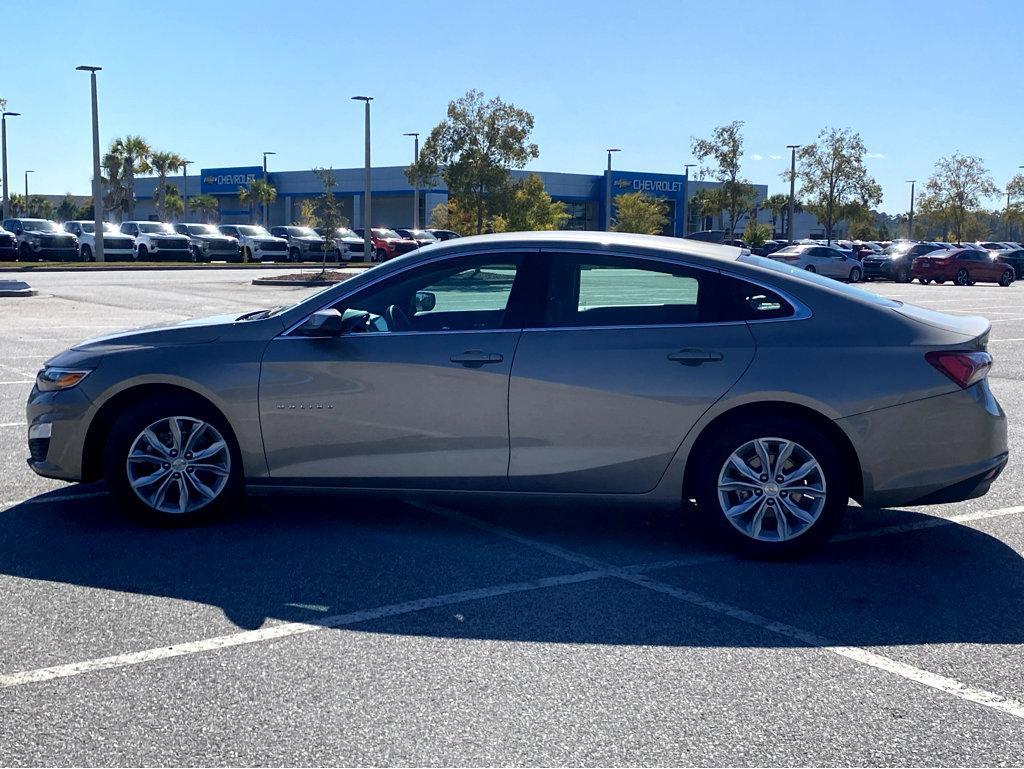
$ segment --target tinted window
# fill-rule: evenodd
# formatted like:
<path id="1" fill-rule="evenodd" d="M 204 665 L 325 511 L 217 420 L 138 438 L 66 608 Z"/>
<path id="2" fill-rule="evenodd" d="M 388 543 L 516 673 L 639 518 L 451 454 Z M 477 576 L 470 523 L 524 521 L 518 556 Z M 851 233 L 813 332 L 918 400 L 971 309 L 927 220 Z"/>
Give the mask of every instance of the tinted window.
<path id="1" fill-rule="evenodd" d="M 794 313 L 794 308 L 778 293 L 738 278 L 723 275 L 719 279 L 724 300 L 716 307 L 716 321 L 748 321 L 791 317 Z"/>
<path id="2" fill-rule="evenodd" d="M 368 321 L 358 330 L 366 332 L 490 330 L 517 325 L 510 312 L 513 290 L 521 273 L 522 257 L 503 254 L 455 258 L 404 272 L 376 286 L 372 286 L 333 306 L 344 314 L 368 313 Z"/>
<path id="3" fill-rule="evenodd" d="M 620 257 L 563 255 L 553 259 L 546 324 L 555 327 L 679 324 L 700 322 L 704 275 L 698 271 L 665 263 Z"/>
<path id="4" fill-rule="evenodd" d="M 840 282 L 803 269 L 791 267 L 787 263 L 749 254 L 744 254 L 739 257 L 738 261 L 767 269 L 776 272 L 782 273 L 793 279 L 803 282 L 813 284 L 819 287 L 877 305 L 893 308 L 903 306 L 902 302 L 890 299 L 866 290 L 858 288 L 851 284 Z"/>

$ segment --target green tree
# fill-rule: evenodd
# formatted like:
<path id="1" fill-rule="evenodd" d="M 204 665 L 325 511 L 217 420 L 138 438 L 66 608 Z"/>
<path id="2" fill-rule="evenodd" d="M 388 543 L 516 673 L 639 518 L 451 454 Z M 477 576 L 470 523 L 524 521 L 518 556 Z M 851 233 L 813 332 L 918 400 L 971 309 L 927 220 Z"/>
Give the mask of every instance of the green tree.
<path id="1" fill-rule="evenodd" d="M 27 202 L 23 194 L 13 193 L 9 195 L 9 204 L 11 215 L 17 217 L 25 216 L 27 213 Z"/>
<path id="2" fill-rule="evenodd" d="M 92 196 L 83 200 L 81 204 L 77 208 L 73 219 L 82 220 L 93 220 L 95 215 L 94 210 L 94 205 Z"/>
<path id="3" fill-rule="evenodd" d="M 719 217 L 723 211 L 724 205 L 723 196 L 721 192 L 721 188 L 702 188 L 692 195 L 689 202 L 689 207 L 693 210 L 697 211 L 700 217 L 705 218 L 709 217 L 713 219 Z"/>
<path id="4" fill-rule="evenodd" d="M 151 168 L 157 175 L 157 183 L 153 193 L 154 205 L 158 216 L 162 221 L 167 219 L 173 214 L 168 207 L 171 185 L 167 182 L 167 178 L 170 173 L 179 170 L 182 164 L 183 158 L 176 153 L 161 151 L 155 151 L 150 154 L 149 163 Z M 175 194 L 179 193 L 176 186 L 174 187 Z"/>
<path id="5" fill-rule="evenodd" d="M 537 146 L 529 141 L 534 125 L 534 115 L 498 98 L 486 100 L 482 91 L 471 90 L 462 97 L 449 103 L 446 118 L 433 129 L 425 141 L 418 161 L 407 169 L 406 174 L 411 184 L 428 188 L 440 174 L 448 188 L 450 198 L 457 199 L 460 209 L 473 212 L 476 233 L 482 233 L 489 212 L 488 202 L 491 197 L 506 191 L 510 184 L 510 170 L 522 168 L 539 154 Z"/>
<path id="6" fill-rule="evenodd" d="M 188 206 L 190 211 L 196 214 L 201 218 L 203 222 L 210 222 L 219 211 L 219 203 L 216 197 L 210 194 L 201 194 L 190 198 Z"/>
<path id="7" fill-rule="evenodd" d="M 732 238 L 740 218 L 752 209 L 756 201 L 756 191 L 752 184 L 740 177 L 740 163 L 743 153 L 742 121 L 735 121 L 729 124 L 716 128 L 709 139 L 693 139 L 691 148 L 695 157 L 703 163 L 711 160 L 713 165 L 702 165 L 700 172 L 702 178 L 709 174 L 720 183 L 721 210 L 727 214 L 726 225 L 727 238 Z"/>
<path id="8" fill-rule="evenodd" d="M 933 173 L 926 183 L 926 196 L 932 199 L 932 205 L 943 211 L 957 243 L 961 242 L 969 214 L 980 207 L 983 199 L 991 198 L 999 194 L 990 174 L 979 157 L 955 153 L 937 161 Z"/>
<path id="9" fill-rule="evenodd" d="M 109 184 L 116 185 L 118 191 L 113 200 L 130 220 L 135 218 L 135 176 L 147 173 L 151 170 L 149 163 L 152 152 L 150 145 L 139 135 L 128 135 L 113 141 L 102 165 L 109 170 L 116 167 L 118 177 L 109 179 Z"/>
<path id="10" fill-rule="evenodd" d="M 612 231 L 647 234 L 661 234 L 668 223 L 667 206 L 665 202 L 646 193 L 639 191 L 615 196 L 615 217 L 612 227 Z"/>
<path id="11" fill-rule="evenodd" d="M 327 254 L 334 250 L 336 231 L 342 224 L 342 219 L 339 202 L 333 191 L 337 184 L 332 168 L 319 168 L 313 170 L 323 187 L 323 193 L 316 198 L 314 208 L 315 219 L 325 231 L 322 247 L 322 272 L 326 272 Z"/>
<path id="12" fill-rule="evenodd" d="M 255 224 L 257 217 L 257 213 L 263 205 L 270 205 L 276 200 L 277 192 L 273 185 L 261 179 L 254 179 L 244 187 L 239 187 L 238 195 L 240 203 L 250 206 L 252 219 Z"/>
<path id="13" fill-rule="evenodd" d="M 773 235 L 777 230 L 776 225 L 779 220 L 783 220 L 788 213 L 788 207 L 789 199 L 787 195 L 780 193 L 776 193 L 766 198 L 762 203 L 762 207 L 769 211 L 771 218 L 771 224 Z"/>
<path id="14" fill-rule="evenodd" d="M 77 217 L 78 211 L 78 205 L 70 192 L 67 192 L 57 207 L 55 213 L 58 221 L 64 222 L 73 220 Z"/>
<path id="15" fill-rule="evenodd" d="M 545 189 L 543 181 L 537 174 L 530 174 L 512 186 L 502 215 L 502 226 L 494 228 L 511 231 L 558 230 L 569 217 L 565 209 L 565 204 L 560 201 L 553 201 Z"/>
<path id="16" fill-rule="evenodd" d="M 753 248 L 763 246 L 765 242 L 774 236 L 774 227 L 771 225 L 758 223 L 754 217 L 748 220 L 742 236 L 743 241 Z"/>
<path id="17" fill-rule="evenodd" d="M 185 207 L 184 201 L 176 185 L 166 185 L 161 196 L 161 205 L 164 216 L 177 220 L 184 213 Z"/>
<path id="18" fill-rule="evenodd" d="M 50 200 L 41 195 L 32 195 L 27 199 L 26 216 L 31 218 L 54 219 L 56 208 Z"/>
<path id="19" fill-rule="evenodd" d="M 475 233 L 475 224 L 473 212 L 465 210 L 456 199 L 450 198 L 447 202 L 437 204 L 431 211 L 430 218 L 431 226 L 438 229 L 451 230 L 461 235 L 467 235 Z"/>
<path id="20" fill-rule="evenodd" d="M 860 136 L 847 129 L 824 128 L 819 134 L 817 141 L 800 149 L 798 153 L 799 164 L 797 174 L 802 183 L 801 194 L 806 199 L 805 208 L 813 213 L 825 229 L 826 239 L 831 242 L 835 225 L 849 210 L 847 206 L 858 201 L 865 206 L 876 205 L 881 202 L 881 187 L 868 172 L 864 162 L 867 150 Z"/>

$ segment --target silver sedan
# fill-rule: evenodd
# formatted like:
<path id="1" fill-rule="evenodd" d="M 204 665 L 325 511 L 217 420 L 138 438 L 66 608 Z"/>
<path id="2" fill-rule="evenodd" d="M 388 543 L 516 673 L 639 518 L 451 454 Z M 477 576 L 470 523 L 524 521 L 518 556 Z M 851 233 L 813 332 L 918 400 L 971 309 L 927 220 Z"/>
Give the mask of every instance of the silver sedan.
<path id="1" fill-rule="evenodd" d="M 815 546 L 834 531 L 851 497 L 870 507 L 957 501 L 983 495 L 1007 462 L 1006 418 L 988 387 L 987 320 L 944 315 L 887 299 L 732 247 L 665 238 L 597 233 L 543 232 L 462 238 L 394 259 L 292 306 L 121 333 L 85 342 L 47 361 L 28 400 L 29 463 L 41 475 L 75 481 L 105 479 L 116 497 L 148 521 L 176 524 L 208 515 L 245 493 L 306 489 L 413 496 L 441 493 L 607 498 L 673 506 L 694 500 L 704 523 L 737 548 L 759 555 L 786 555 Z"/>
<path id="2" fill-rule="evenodd" d="M 795 244 L 771 253 L 769 258 L 811 272 L 815 272 L 839 280 L 858 282 L 864 277 L 863 264 L 846 251 L 828 246 L 811 244 Z"/>

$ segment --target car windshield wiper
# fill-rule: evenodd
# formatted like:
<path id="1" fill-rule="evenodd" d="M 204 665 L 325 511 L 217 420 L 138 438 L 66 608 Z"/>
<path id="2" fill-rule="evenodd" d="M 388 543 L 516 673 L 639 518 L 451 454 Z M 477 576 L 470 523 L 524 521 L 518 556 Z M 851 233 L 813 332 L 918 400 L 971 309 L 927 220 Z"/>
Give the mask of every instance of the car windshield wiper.
<path id="1" fill-rule="evenodd" d="M 256 310 L 239 316 L 236 320 L 241 321 L 262 319 L 268 317 L 282 308 L 278 307 L 275 307 L 273 308 Z"/>

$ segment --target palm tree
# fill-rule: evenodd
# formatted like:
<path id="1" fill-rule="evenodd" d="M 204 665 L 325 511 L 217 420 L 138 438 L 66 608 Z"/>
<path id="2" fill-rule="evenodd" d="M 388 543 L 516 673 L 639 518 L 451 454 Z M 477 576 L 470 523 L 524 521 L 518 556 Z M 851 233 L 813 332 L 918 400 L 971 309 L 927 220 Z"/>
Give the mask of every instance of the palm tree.
<path id="1" fill-rule="evenodd" d="M 28 204 L 26 199 L 23 194 L 14 193 L 9 196 L 9 205 L 12 216 L 25 216 L 28 211 Z"/>
<path id="2" fill-rule="evenodd" d="M 108 155 L 113 155 L 119 159 L 124 198 L 123 205 L 129 220 L 134 218 L 135 205 L 134 180 L 136 175 L 146 173 L 151 170 L 149 163 L 152 152 L 150 145 L 139 135 L 127 135 L 112 142 Z"/>
<path id="3" fill-rule="evenodd" d="M 101 162 L 102 169 L 101 180 L 106 192 L 102 202 L 104 212 L 117 212 L 117 221 L 123 221 L 127 212 L 127 197 L 123 174 L 123 158 L 112 150 L 106 153 Z"/>
<path id="4" fill-rule="evenodd" d="M 182 164 L 183 158 L 176 153 L 159 151 L 151 153 L 149 159 L 150 168 L 156 172 L 158 178 L 154 193 L 154 205 L 160 220 L 167 218 L 170 213 L 167 206 L 168 190 L 167 178 L 168 174 L 179 169 Z"/>
<path id="5" fill-rule="evenodd" d="M 205 222 L 209 221 L 219 210 L 219 204 L 217 198 L 210 194 L 201 194 L 191 198 L 189 202 L 189 209 L 193 212 L 199 214 L 200 218 Z"/>
<path id="6" fill-rule="evenodd" d="M 788 196 L 781 193 L 776 193 L 766 198 L 762 205 L 762 207 L 768 210 L 771 215 L 771 223 L 774 237 L 777 231 L 776 224 L 779 219 L 784 217 L 785 213 L 788 209 Z"/>
<path id="7" fill-rule="evenodd" d="M 248 187 L 239 187 L 238 197 L 240 202 L 251 207 L 253 221 L 256 217 L 256 212 L 260 206 L 272 204 L 276 198 L 276 188 L 268 182 L 259 179 L 255 179 L 248 183 Z"/>

